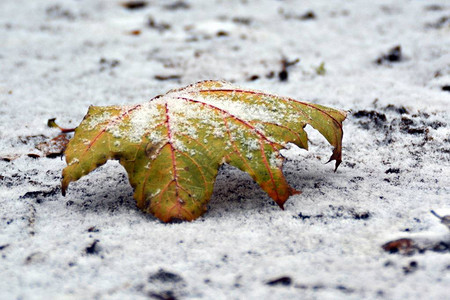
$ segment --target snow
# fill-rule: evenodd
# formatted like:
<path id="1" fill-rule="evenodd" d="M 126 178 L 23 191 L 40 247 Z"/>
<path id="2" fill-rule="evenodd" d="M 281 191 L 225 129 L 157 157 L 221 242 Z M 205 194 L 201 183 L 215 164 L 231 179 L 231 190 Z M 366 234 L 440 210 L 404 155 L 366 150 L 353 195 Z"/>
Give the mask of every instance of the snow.
<path id="1" fill-rule="evenodd" d="M 0 160 L 0 280 L 0 299 L 85 299 L 142 299 L 173 296 L 179 299 L 269 299 L 294 298 L 317 299 L 448 299 L 450 280 L 450 251 L 430 251 L 408 255 L 386 253 L 380 246 L 397 238 L 412 238 L 423 244 L 450 241 L 450 232 L 429 210 L 434 209 L 441 216 L 450 215 L 450 93 L 442 89 L 450 83 L 450 25 L 438 21 L 450 14 L 448 1 L 401 0 L 397 1 L 237 1 L 187 1 L 189 8 L 167 9 L 167 1 L 152 1 L 143 9 L 127 10 L 116 1 L 0 1 L 0 157 L 20 156 L 10 161 Z M 48 118 L 56 117 L 62 127 L 75 127 L 81 122 L 89 106 L 130 105 L 141 103 L 167 91 L 206 79 L 223 79 L 240 86 L 352 111 L 344 124 L 343 161 L 336 174 L 327 162 L 332 151 L 322 136 L 306 127 L 311 143 L 308 152 L 293 146 L 282 152 L 287 159 L 283 169 L 288 182 L 303 193 L 290 197 L 282 211 L 246 174 L 228 166 L 221 168 L 206 214 L 194 222 L 165 224 L 137 209 L 125 171 L 117 162 L 110 162 L 70 186 L 65 197 L 60 196 L 60 181 L 65 162 L 59 158 L 30 158 L 27 154 L 36 152 L 35 145 L 58 134 L 58 130 L 45 127 Z M 399 62 L 374 62 L 398 44 L 403 51 Z M 288 81 L 279 81 L 283 57 L 290 62 L 300 57 L 300 62 L 288 68 Z M 148 17 L 171 26 L 166 30 L 157 30 L 147 26 Z M 266 283 L 284 276 L 291 277 L 291 285 L 270 285 Z M 323 61 L 326 71 L 323 77 L 315 72 Z M 314 12 L 315 19 L 300 19 L 308 11 Z M 156 80 L 157 76 L 174 76 L 168 80 Z M 141 29 L 141 35 L 128 34 L 135 29 Z"/>

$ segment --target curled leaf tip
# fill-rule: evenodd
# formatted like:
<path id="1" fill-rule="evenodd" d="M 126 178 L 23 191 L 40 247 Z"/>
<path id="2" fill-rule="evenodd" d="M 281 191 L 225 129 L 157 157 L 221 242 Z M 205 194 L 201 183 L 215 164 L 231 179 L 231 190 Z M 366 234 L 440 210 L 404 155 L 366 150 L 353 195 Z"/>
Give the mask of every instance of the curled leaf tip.
<path id="1" fill-rule="evenodd" d="M 340 160 L 336 160 L 335 165 L 335 166 L 334 172 L 336 172 L 338 168 L 342 161 Z"/>
<path id="2" fill-rule="evenodd" d="M 66 197 L 64 196 L 66 196 L 66 192 L 68 184 L 64 179 L 63 177 L 61 187 L 61 192 L 62 196 Z"/>

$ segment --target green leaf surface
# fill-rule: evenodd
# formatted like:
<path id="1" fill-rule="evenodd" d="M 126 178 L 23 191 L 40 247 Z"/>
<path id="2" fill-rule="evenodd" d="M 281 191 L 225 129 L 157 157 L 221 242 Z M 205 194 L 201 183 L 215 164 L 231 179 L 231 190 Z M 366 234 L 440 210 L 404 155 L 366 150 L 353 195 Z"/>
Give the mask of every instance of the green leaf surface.
<path id="1" fill-rule="evenodd" d="M 138 207 L 166 222 L 176 219 L 193 220 L 204 213 L 213 191 L 214 182 L 221 164 L 228 163 L 248 173 L 282 209 L 289 196 L 299 192 L 290 187 L 282 173 L 283 157 L 278 152 L 291 142 L 304 149 L 308 149 L 308 140 L 304 127 L 309 124 L 320 132 L 334 148 L 330 160 L 336 160 L 336 168 L 341 163 L 342 137 L 342 123 L 346 116 L 344 111 L 252 90 L 245 90 L 223 81 L 204 81 L 180 89 L 172 90 L 145 103 L 131 106 L 111 106 L 105 107 L 91 106 L 87 114 L 77 129 L 65 152 L 68 166 L 63 170 L 62 190 L 64 195 L 70 182 L 75 181 L 112 159 L 117 159 L 126 168 Z"/>

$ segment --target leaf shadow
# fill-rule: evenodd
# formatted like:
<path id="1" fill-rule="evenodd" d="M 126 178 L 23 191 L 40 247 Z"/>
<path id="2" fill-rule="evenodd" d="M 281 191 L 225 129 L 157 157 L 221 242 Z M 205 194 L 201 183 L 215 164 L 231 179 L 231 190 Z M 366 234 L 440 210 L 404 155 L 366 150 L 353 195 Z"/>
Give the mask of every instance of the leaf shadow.
<path id="1" fill-rule="evenodd" d="M 67 198 L 60 198 L 66 201 L 66 206 L 70 209 L 84 215 L 89 214 L 106 214 L 111 215 L 128 213 L 134 211 L 143 217 L 152 220 L 156 218 L 139 210 L 133 197 L 133 190 L 129 183 L 127 174 L 124 168 L 116 161 L 109 161 L 94 171 L 89 176 L 71 184 Z M 279 210 L 278 206 L 248 174 L 232 166 L 225 164 L 220 167 L 214 186 L 213 194 L 208 204 L 208 209 L 204 217 L 211 218 L 219 218 L 223 216 L 234 216 L 257 212 L 266 213 Z M 324 172 L 329 172 L 317 167 L 317 163 L 307 162 L 302 162 L 301 167 L 298 161 L 291 161 L 287 160 L 284 167 L 283 171 L 290 185 L 297 189 L 315 190 L 318 181 L 324 183 Z M 286 204 L 290 206 L 289 199 Z"/>
<path id="2" fill-rule="evenodd" d="M 208 205 L 208 209 L 207 213 L 208 217 L 219 217 L 223 215 L 241 215 L 243 211 L 252 213 L 252 211 L 266 213 L 279 210 L 278 206 L 260 187 L 248 174 L 232 166 L 227 165 L 223 165 L 220 169 L 216 180 L 212 197 Z M 319 161 L 304 160 L 300 161 L 286 159 L 283 169 L 283 173 L 291 186 L 296 189 L 302 191 L 301 197 L 315 197 L 325 195 L 320 187 L 332 187 L 335 180 L 334 169 L 330 168 Z M 289 199 L 284 206 L 287 211 L 291 205 L 298 206 Z"/>
<path id="3" fill-rule="evenodd" d="M 137 210 L 136 203 L 133 197 L 133 190 L 129 183 L 125 169 L 117 162 L 108 161 L 106 164 L 93 171 L 88 177 L 82 178 L 78 181 L 71 184 L 67 196 L 61 199 L 66 200 L 66 206 L 83 214 L 93 213 L 98 214 L 117 214 L 124 213 L 131 210 Z"/>
<path id="4" fill-rule="evenodd" d="M 250 175 L 230 165 L 225 164 L 220 167 L 215 183 L 213 194 L 209 203 L 207 213 L 209 217 L 214 217 L 221 216 L 224 214 L 241 214 L 242 210 L 249 211 L 266 210 L 270 208 L 278 210 L 279 208 L 277 204 L 270 198 L 250 176 Z"/>

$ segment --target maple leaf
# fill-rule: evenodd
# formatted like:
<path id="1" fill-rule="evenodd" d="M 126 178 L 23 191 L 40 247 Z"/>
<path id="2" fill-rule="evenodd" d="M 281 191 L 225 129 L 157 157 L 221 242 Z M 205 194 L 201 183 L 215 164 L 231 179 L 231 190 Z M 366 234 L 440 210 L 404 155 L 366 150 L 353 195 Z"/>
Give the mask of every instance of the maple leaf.
<path id="1" fill-rule="evenodd" d="M 244 90 L 222 81 L 204 81 L 179 89 L 172 90 L 145 103 L 131 106 L 109 106 L 105 107 L 91 106 L 87 114 L 75 131 L 75 135 L 68 145 L 65 153 L 68 166 L 63 170 L 62 191 L 64 195 L 69 183 L 77 180 L 103 164 L 109 159 L 117 159 L 126 170 L 138 207 L 166 222 L 176 219 L 193 220 L 204 213 L 213 191 L 214 182 L 221 164 L 227 163 L 248 173 L 259 185 L 281 208 L 289 196 L 300 192 L 290 187 L 282 173 L 283 158 L 279 153 L 289 142 L 305 149 L 309 147 L 304 127 L 309 124 L 321 133 L 334 148 L 330 161 L 335 159 L 337 167 L 341 161 L 342 123 L 346 116 L 345 112 L 315 104 L 308 103 L 251 90 Z"/>

